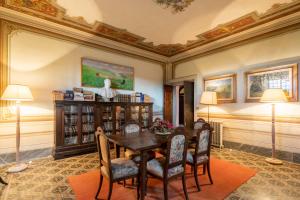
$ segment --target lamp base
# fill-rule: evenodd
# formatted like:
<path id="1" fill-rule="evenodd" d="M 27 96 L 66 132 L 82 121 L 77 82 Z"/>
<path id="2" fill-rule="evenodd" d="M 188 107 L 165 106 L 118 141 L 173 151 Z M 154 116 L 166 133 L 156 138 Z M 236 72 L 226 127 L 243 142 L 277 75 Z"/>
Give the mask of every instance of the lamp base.
<path id="1" fill-rule="evenodd" d="M 18 164 L 9 168 L 7 171 L 7 172 L 11 173 L 15 173 L 20 172 L 26 169 L 27 168 L 27 164 L 23 163 L 19 164 Z"/>
<path id="2" fill-rule="evenodd" d="M 271 164 L 276 165 L 281 165 L 284 163 L 282 161 L 275 158 L 266 158 L 265 161 Z"/>

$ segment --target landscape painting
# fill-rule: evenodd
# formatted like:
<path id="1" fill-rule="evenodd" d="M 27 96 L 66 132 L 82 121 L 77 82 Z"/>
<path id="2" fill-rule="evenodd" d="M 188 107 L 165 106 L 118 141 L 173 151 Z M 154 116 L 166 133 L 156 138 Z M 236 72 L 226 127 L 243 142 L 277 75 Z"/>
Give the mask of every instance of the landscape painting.
<path id="1" fill-rule="evenodd" d="M 246 98 L 246 102 L 258 102 L 261 97 L 266 89 L 277 88 L 281 88 L 284 92 L 290 101 L 297 100 L 297 89 L 296 91 L 297 85 L 297 65 L 293 64 L 294 65 L 289 65 L 281 66 L 277 67 L 267 68 L 246 73 L 246 86 L 247 84 L 246 93 L 247 93 Z"/>
<path id="2" fill-rule="evenodd" d="M 218 103 L 232 103 L 236 102 L 236 74 L 231 74 L 229 75 L 225 75 L 213 77 L 205 79 L 204 83 L 205 91 L 213 91 L 217 93 L 217 99 Z"/>
<path id="3" fill-rule="evenodd" d="M 94 87 L 99 88 L 104 87 L 104 80 L 106 79 L 110 79 L 111 81 L 111 88 L 125 90 L 134 90 L 134 69 L 135 68 L 126 66 L 115 64 L 105 62 L 86 58 L 82 58 L 82 73 L 81 75 L 82 87 Z"/>

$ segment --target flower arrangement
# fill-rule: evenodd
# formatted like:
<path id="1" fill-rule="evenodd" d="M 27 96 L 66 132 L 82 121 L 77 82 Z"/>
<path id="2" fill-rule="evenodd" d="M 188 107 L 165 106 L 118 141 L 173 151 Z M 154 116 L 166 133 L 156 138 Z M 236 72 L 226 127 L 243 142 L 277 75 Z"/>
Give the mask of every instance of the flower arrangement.
<path id="1" fill-rule="evenodd" d="M 171 129 L 173 129 L 173 126 L 169 121 L 165 120 L 155 120 L 152 127 L 151 126 L 150 131 L 155 132 L 153 133 L 157 132 L 164 133 L 170 132 Z"/>

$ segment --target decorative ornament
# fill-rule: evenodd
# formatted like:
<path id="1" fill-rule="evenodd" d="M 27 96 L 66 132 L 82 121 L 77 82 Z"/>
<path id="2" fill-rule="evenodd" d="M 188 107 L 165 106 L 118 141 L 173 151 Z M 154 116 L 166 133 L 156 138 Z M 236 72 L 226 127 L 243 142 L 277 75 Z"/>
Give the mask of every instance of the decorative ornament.
<path id="1" fill-rule="evenodd" d="M 171 7 L 173 12 L 174 13 L 183 12 L 187 6 L 188 7 L 194 0 L 155 0 L 155 2 L 159 4 L 165 6 L 163 7 L 167 8 Z"/>

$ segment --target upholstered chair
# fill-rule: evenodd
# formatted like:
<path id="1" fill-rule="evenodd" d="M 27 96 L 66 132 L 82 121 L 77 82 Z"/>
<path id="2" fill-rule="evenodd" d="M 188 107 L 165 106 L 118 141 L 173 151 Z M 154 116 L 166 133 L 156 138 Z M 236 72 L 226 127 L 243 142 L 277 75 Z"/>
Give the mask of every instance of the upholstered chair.
<path id="1" fill-rule="evenodd" d="M 205 124 L 205 120 L 202 118 L 198 118 L 196 122 L 194 122 L 194 129 L 196 130 L 201 129 L 204 124 Z"/>
<path id="2" fill-rule="evenodd" d="M 128 179 L 131 179 L 139 176 L 139 169 L 135 162 L 129 159 L 123 158 L 111 159 L 110 156 L 110 145 L 107 137 L 104 133 L 102 128 L 98 127 L 98 128 L 95 134 L 96 135 L 96 139 L 99 157 L 100 163 L 100 179 L 99 186 L 97 192 L 95 196 L 95 199 L 97 199 L 101 189 L 103 181 L 103 177 L 107 178 L 109 182 L 109 186 L 108 199 L 110 199 L 112 193 L 113 183 Z M 139 199 L 139 184 L 138 182 L 137 193 L 137 199 Z"/>
<path id="3" fill-rule="evenodd" d="M 212 132 L 209 124 L 205 123 L 202 127 L 203 128 L 199 129 L 197 133 L 196 146 L 194 149 L 188 149 L 187 153 L 186 164 L 190 165 L 192 168 L 194 172 L 194 176 L 198 191 L 201 191 L 198 178 L 198 166 L 202 165 L 203 169 L 207 169 L 209 178 L 211 184 L 213 184 L 213 181 L 211 176 L 210 165 L 210 152 L 211 146 Z M 205 174 L 205 170 L 203 170 L 204 175 Z"/>
<path id="4" fill-rule="evenodd" d="M 181 176 L 182 180 L 182 184 L 186 200 L 189 199 L 186 187 L 185 166 L 186 161 L 187 145 L 187 137 L 186 139 L 184 128 L 180 127 L 175 129 L 174 133 L 169 136 L 168 140 L 166 157 L 162 157 L 153 159 L 147 162 L 147 170 L 148 174 L 163 181 L 164 187 L 164 199 L 167 200 L 168 198 L 168 181 L 177 177 Z"/>
<path id="5" fill-rule="evenodd" d="M 140 134 L 141 134 L 141 128 L 139 124 L 135 121 L 129 121 L 124 127 L 124 134 L 131 137 L 134 137 Z M 131 150 L 127 149 L 125 151 L 125 157 L 129 159 L 132 159 L 134 162 L 139 163 L 141 158 L 140 157 L 140 152 L 135 152 Z M 148 160 L 153 159 L 155 157 L 155 153 L 151 151 L 149 152 L 148 153 Z"/>
<path id="6" fill-rule="evenodd" d="M 204 119 L 202 118 L 198 118 L 196 122 L 194 122 L 194 130 L 196 130 L 201 129 L 204 124 L 206 123 Z M 192 140 L 190 144 L 189 143 L 189 148 L 195 148 L 196 146 L 196 140 Z"/>

